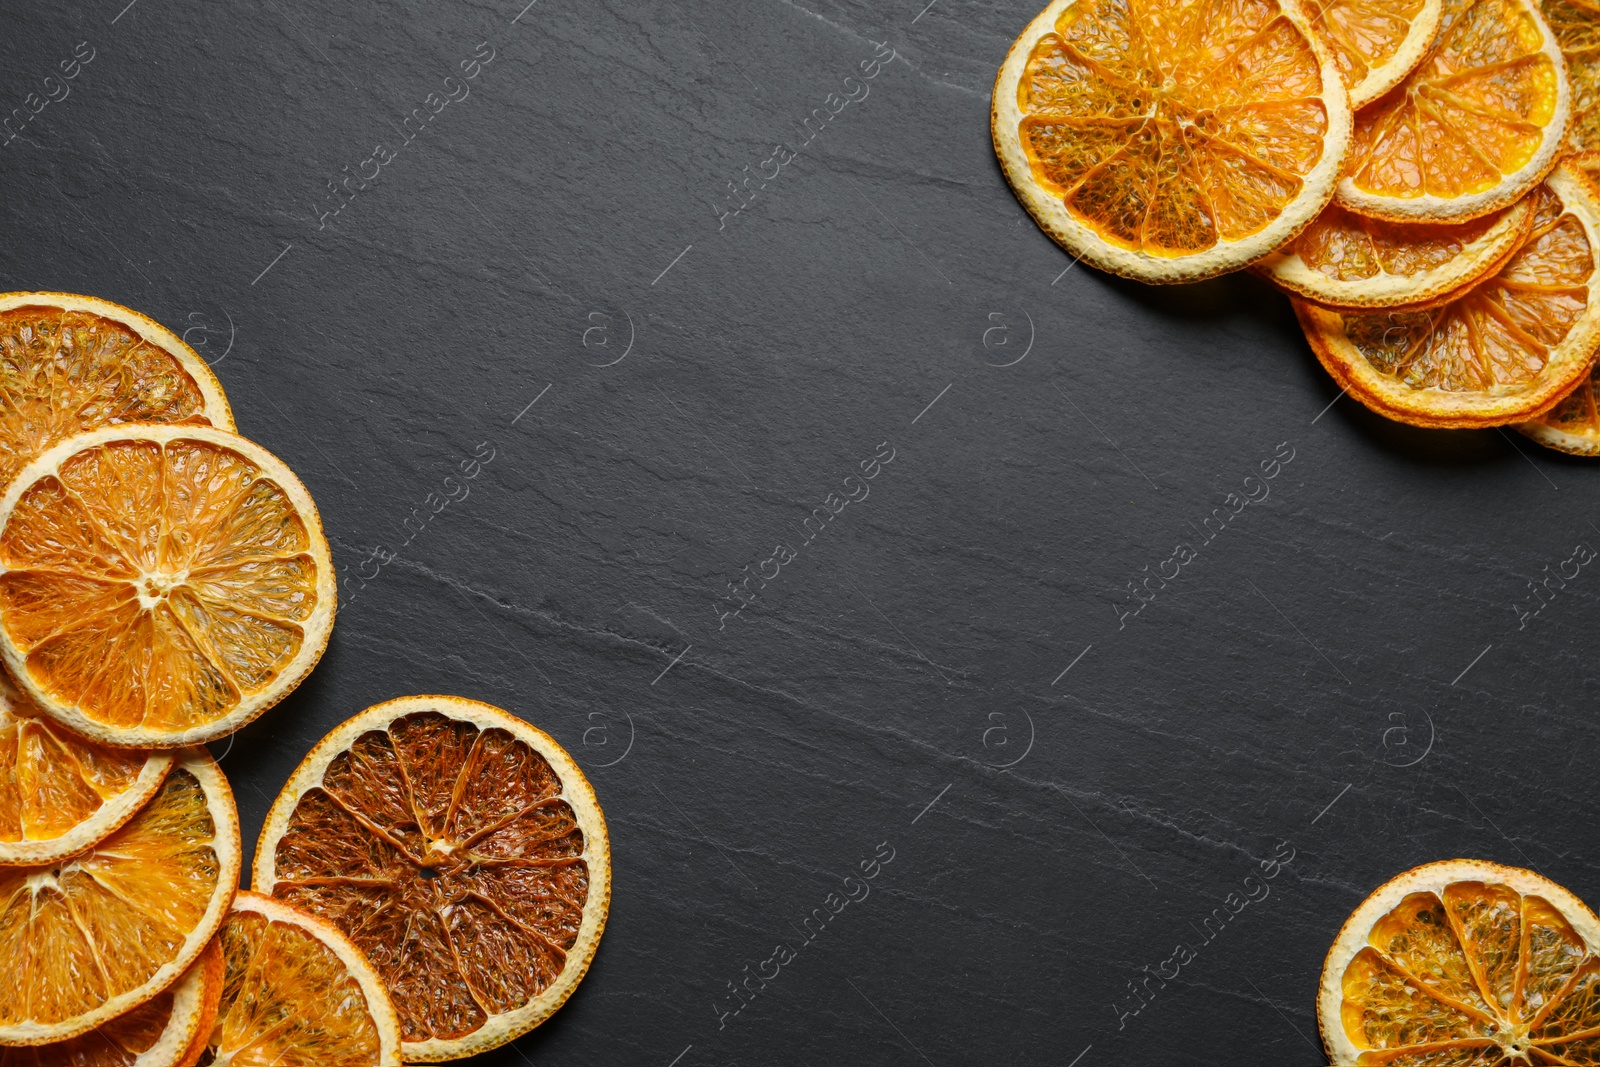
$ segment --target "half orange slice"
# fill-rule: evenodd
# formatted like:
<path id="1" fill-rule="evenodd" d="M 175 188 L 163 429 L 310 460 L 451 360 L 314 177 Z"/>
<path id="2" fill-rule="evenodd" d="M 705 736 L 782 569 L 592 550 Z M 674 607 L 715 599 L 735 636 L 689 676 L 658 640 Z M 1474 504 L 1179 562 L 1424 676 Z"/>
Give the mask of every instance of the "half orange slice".
<path id="1" fill-rule="evenodd" d="M 1399 875 L 1372 893 L 1347 920 L 1325 959 L 1317 1007 L 1322 1037 L 1334 1065 L 1381 1064 L 1397 1067 L 1498 1067 L 1514 1064 L 1595 1064 L 1600 1058 L 1600 921 L 1574 894 L 1536 873 L 1482 861 L 1457 859 L 1428 864 Z"/>
<path id="2" fill-rule="evenodd" d="M 1313 33 L 1295 0 L 1234 4 L 1149 0 L 1055 0 L 1018 36 L 999 72 L 993 92 L 991 126 L 995 151 L 1014 192 L 1039 225 L 1069 251 L 1096 266 L 1147 282 L 1185 282 L 1245 266 L 1291 239 L 1330 199 L 1351 132 L 1350 106 L 1337 66 Z"/>
<path id="3" fill-rule="evenodd" d="M 456 697 L 418 695 L 378 704 L 346 722 L 318 743 L 294 772 L 268 813 L 256 851 L 253 886 L 332 922 L 366 953 L 383 980 L 401 1017 L 406 1062 L 431 1063 L 468 1056 L 507 1043 L 547 1019 L 572 994 L 596 951 L 610 900 L 610 855 L 606 824 L 591 787 L 571 757 L 549 736 L 499 708 Z"/>
<path id="4" fill-rule="evenodd" d="M 180 337 L 138 312 L 94 297 L 54 292 L 0 293 L 0 486 L 33 458 L 63 438 L 105 425 L 144 422 L 196 424 L 231 430 L 235 427 L 223 389 L 210 368 Z"/>
<path id="5" fill-rule="evenodd" d="M 1340 313 L 1297 300 L 1294 307 L 1313 349 L 1325 367 L 1354 397 L 1382 415 L 1415 425 L 1451 428 L 1494 426 L 1527 420 L 1551 408 L 1587 375 L 1600 339 L 1600 300 L 1592 294 L 1600 236 L 1600 199 L 1586 177 L 1563 166 L 1554 171 L 1540 191 L 1532 228 L 1521 247 L 1499 271 L 1447 304 L 1425 311 Z"/>
<path id="6" fill-rule="evenodd" d="M 170 752 L 121 749 L 99 745 L 58 726 L 17 690 L 8 675 L 0 670 L 0 865 L 43 863 L 78 852 L 98 842 L 134 815 L 160 786 L 174 760 Z"/>
<path id="7" fill-rule="evenodd" d="M 51 864 L 0 868 L 0 959 L 8 962 L 6 981 L 0 983 L 0 1044 L 41 1045 L 77 1036 L 140 1006 L 174 984 L 198 957 L 221 924 L 237 886 L 241 860 L 238 819 L 231 790 L 214 760 L 202 750 L 193 750 L 178 761 L 152 800 L 127 824 L 83 854 Z"/>
<path id="8" fill-rule="evenodd" d="M 239 892 L 219 935 L 226 963 L 224 987 L 214 1027 L 207 1031 L 201 1067 L 400 1067 L 400 1024 L 390 1000 L 369 961 L 347 938 L 325 922 L 278 901 L 251 892 Z"/>
<path id="9" fill-rule="evenodd" d="M 211 740 L 237 729 L 294 690 L 326 646 L 335 611 L 335 571 L 310 493 L 282 461 L 246 438 L 206 427 L 144 425 L 95 430 L 63 441 L 28 464 L 0 498 L 0 653 L 20 686 L 44 712 L 83 736 L 112 745 L 169 747 Z"/>
<path id="10" fill-rule="evenodd" d="M 1564 61 L 1554 35 L 1541 17 L 1535 0 L 1446 0 L 1440 30 L 1431 51 L 1398 87 L 1360 112 L 1356 119 L 1355 136 L 1338 189 L 1339 204 L 1362 215 L 1401 221 L 1463 221 L 1505 207 L 1531 190 L 1555 163 L 1569 125 L 1570 95 Z"/>

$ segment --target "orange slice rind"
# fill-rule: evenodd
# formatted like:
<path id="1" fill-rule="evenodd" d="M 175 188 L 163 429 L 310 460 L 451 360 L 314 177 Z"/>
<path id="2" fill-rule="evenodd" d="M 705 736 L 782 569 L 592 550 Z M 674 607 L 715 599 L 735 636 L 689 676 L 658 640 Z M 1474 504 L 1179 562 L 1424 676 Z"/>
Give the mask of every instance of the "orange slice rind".
<path id="1" fill-rule="evenodd" d="M 58 1043 L 36 1046 L 0 1046 L 0 1067 L 193 1067 L 201 1053 L 203 1039 L 210 1033 L 222 989 L 223 972 L 222 957 L 215 938 L 174 985 L 148 1002 L 82 1035 Z"/>
<path id="2" fill-rule="evenodd" d="M 496 707 L 456 697 L 418 695 L 375 705 L 335 729 L 312 749 L 271 806 L 257 846 L 252 887 L 326 919 L 346 933 L 374 964 L 393 1000 L 402 1025 L 405 1061 L 432 1063 L 472 1055 L 509 1042 L 544 1021 L 568 999 L 590 965 L 605 923 L 610 897 L 610 854 L 606 824 L 591 787 L 569 755 L 548 735 Z"/>
<path id="3" fill-rule="evenodd" d="M 114 746 L 172 747 L 210 741 L 237 729 L 293 690 L 314 665 L 326 645 L 335 610 L 335 571 L 310 492 L 281 460 L 246 438 L 206 427 L 145 425 L 94 430 L 61 442 L 32 461 L 0 496 L 0 652 L 18 684 L 45 713 L 83 736 Z"/>
<path id="4" fill-rule="evenodd" d="M 1417 66 L 1432 45 L 1441 18 L 1442 0 L 1304 0 L 1309 25 L 1334 59 L 1348 91 L 1352 109 L 1359 109 L 1389 91 Z"/>
<path id="5" fill-rule="evenodd" d="M 159 788 L 174 760 L 170 752 L 120 749 L 99 745 L 62 728 L 40 712 L 14 685 L 7 674 L 0 670 L 0 865 L 44 863 L 88 848 L 130 819 Z"/>
<path id="6" fill-rule="evenodd" d="M 1182 3 L 1171 0 L 1055 0 L 1019 35 L 999 71 L 992 96 L 991 129 L 996 152 L 1009 184 L 1038 224 L 1068 251 L 1100 268 L 1147 282 L 1186 282 L 1242 267 L 1287 242 L 1318 213 L 1331 197 L 1352 128 L 1348 96 L 1332 59 L 1312 34 L 1298 4 L 1272 1 Z"/>
<path id="7" fill-rule="evenodd" d="M 241 860 L 239 828 L 232 792 L 214 760 L 201 749 L 184 753 L 152 799 L 126 824 L 83 854 L 51 864 L 0 868 L 0 958 L 9 964 L 6 982 L 0 982 L 0 1045 L 41 1045 L 73 1038 L 140 1006 L 174 984 L 203 951 L 222 922 L 237 887 Z"/>
<path id="8" fill-rule="evenodd" d="M 1489 1067 L 1511 1063 L 1593 1063 L 1600 1044 L 1595 1035 L 1600 1029 L 1600 920 L 1571 892 L 1533 872 L 1482 861 L 1456 859 L 1427 864 L 1396 877 L 1369 895 L 1347 920 L 1325 958 L 1316 1010 L 1324 1043 L 1333 1065 L 1382 1064 L 1409 1067 Z"/>
<path id="9" fill-rule="evenodd" d="M 1357 114 L 1354 135 L 1337 194 L 1338 203 L 1357 214 L 1399 221 L 1465 221 L 1507 206 L 1533 188 L 1556 161 L 1568 127 L 1571 97 L 1560 47 L 1533 0 L 1446 0 L 1441 27 L 1430 51 L 1398 87 Z"/>
<path id="10" fill-rule="evenodd" d="M 1600 341 L 1600 302 L 1589 298 L 1595 267 L 1594 249 L 1600 246 L 1600 199 L 1586 177 L 1563 166 L 1552 172 L 1541 191 L 1533 225 L 1523 245 L 1500 270 L 1448 304 L 1424 311 L 1332 312 L 1296 298 L 1294 307 L 1312 348 L 1329 373 L 1357 399 L 1382 415 L 1415 425 L 1448 428 L 1487 427 L 1528 420 L 1551 408 L 1587 374 Z"/>
<path id="11" fill-rule="evenodd" d="M 1257 264 L 1254 268 L 1285 290 L 1323 306 L 1342 309 L 1383 308 L 1419 304 L 1436 300 L 1473 283 L 1499 267 L 1521 243 L 1532 220 L 1534 199 L 1526 197 L 1502 212 L 1460 224 L 1398 223 L 1366 218 L 1332 204 L 1290 244 Z"/>
<path id="12" fill-rule="evenodd" d="M 202 358 L 176 334 L 136 311 L 95 297 L 53 292 L 0 293 L 0 486 L 34 457 L 65 437 L 108 424 L 147 422 L 203 424 L 233 431 L 232 415 L 220 382 Z"/>
<path id="13" fill-rule="evenodd" d="M 1541 0 L 1541 11 L 1556 37 L 1567 65 L 1567 73 L 1572 95 L 1572 118 L 1567 140 L 1571 148 L 1582 151 L 1600 149 L 1600 6 L 1585 0 Z"/>
<path id="14" fill-rule="evenodd" d="M 321 1067 L 398 1067 L 401 1063 L 399 1024 L 393 1006 L 370 962 L 346 937 L 328 923 L 281 902 L 255 893 L 240 891 L 219 934 L 226 967 L 221 1002 L 205 1039 L 201 1065 L 301 1065 Z"/>

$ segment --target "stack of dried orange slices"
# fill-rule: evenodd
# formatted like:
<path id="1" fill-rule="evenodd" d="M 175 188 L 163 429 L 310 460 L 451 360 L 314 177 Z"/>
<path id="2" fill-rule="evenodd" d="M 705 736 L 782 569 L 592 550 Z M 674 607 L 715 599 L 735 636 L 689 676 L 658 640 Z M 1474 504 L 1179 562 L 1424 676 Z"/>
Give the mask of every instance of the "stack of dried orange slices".
<path id="1" fill-rule="evenodd" d="M 1600 0 L 1500 0 L 1054 0 L 1019 37 L 997 75 L 991 122 L 996 151 L 1008 181 L 1037 222 L 1074 256 L 1124 276 L 1153 283 L 1190 281 L 1249 266 L 1289 293 L 1313 351 L 1346 392 L 1390 418 L 1422 426 L 1457 428 L 1513 425 L 1544 445 L 1583 454 L 1600 454 L 1600 416 L 1589 374 L 1600 346 L 1600 294 L 1590 295 L 1600 238 L 1600 193 L 1590 173 L 1600 141 Z"/>
<path id="2" fill-rule="evenodd" d="M 500 710 L 452 698 L 418 698 L 365 712 L 318 747 L 276 805 L 257 858 L 256 886 L 278 898 L 240 892 L 241 832 L 230 785 L 203 743 L 227 736 L 285 697 L 312 669 L 327 644 L 335 611 L 335 574 L 315 503 L 283 462 L 236 432 L 220 382 L 181 339 L 138 313 L 91 297 L 17 292 L 0 296 L 0 801 L 0 1067 L 192 1067 L 197 1064 L 375 1067 L 453 1059 L 508 1041 L 540 1023 L 570 995 L 594 954 L 609 904 L 609 852 L 604 820 L 584 775 L 552 739 Z"/>

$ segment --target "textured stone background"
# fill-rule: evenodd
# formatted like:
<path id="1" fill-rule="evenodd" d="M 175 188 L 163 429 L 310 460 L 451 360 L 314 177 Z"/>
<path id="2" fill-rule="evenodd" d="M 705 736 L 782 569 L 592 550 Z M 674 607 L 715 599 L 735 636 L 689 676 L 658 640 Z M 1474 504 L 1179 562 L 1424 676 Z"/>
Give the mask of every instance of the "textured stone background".
<path id="1" fill-rule="evenodd" d="M 316 495 L 349 593 L 323 663 L 295 695 L 219 751 L 238 793 L 248 841 L 287 772 L 329 727 L 375 701 L 413 692 L 457 692 L 504 706 L 553 733 L 587 768 L 609 817 L 617 865 L 611 921 L 589 978 L 554 1020 L 483 1064 L 1318 1064 L 1313 998 L 1323 953 L 1354 903 L 1401 868 L 1458 854 L 1534 867 L 1600 903 L 1593 825 L 1595 574 L 1588 568 L 1521 629 L 1528 580 L 1599 538 L 1593 470 L 1511 434 L 1414 432 L 1341 400 L 1302 342 L 1285 301 L 1250 276 L 1157 291 L 1079 268 L 1022 214 L 988 145 L 988 84 L 1032 2 L 808 0 L 482 3 L 98 0 L 4 10 L 2 108 L 21 107 L 80 41 L 95 58 L 0 154 L 6 185 L 0 285 L 91 292 L 141 309 L 182 333 L 216 364 L 244 431 L 290 461 Z M 885 841 L 894 861 L 735 1017 L 726 984 L 756 965 Z M 1118 623 L 1128 584 L 1162 562 L 1280 446 L 1295 458 L 1139 615 Z M 484 43 L 495 58 L 334 218 L 328 182 L 403 139 L 400 122 Z M 808 545 L 800 522 L 885 442 L 896 458 Z M 407 544 L 403 521 L 485 442 L 493 462 Z M 1295 859 L 1217 935 L 1198 928 L 1283 841 Z M 798 554 L 740 615 L 719 626 L 719 598 L 784 542 Z M 1182 942 L 1199 951 L 1136 1015 L 1127 983 Z M 719 229 L 730 182 L 759 171 L 781 141 L 799 154 Z M 810 110 L 866 87 L 802 149 Z M 846 83 L 880 43 L 896 55 L 872 81 Z M 378 546 L 399 554 L 365 585 L 357 570 Z"/>

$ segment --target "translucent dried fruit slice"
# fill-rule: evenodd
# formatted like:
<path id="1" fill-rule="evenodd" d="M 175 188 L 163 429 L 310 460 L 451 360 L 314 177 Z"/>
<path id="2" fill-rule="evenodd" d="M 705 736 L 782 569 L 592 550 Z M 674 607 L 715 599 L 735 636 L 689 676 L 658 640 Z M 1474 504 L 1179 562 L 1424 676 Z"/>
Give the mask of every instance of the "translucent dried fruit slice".
<path id="1" fill-rule="evenodd" d="M 193 1067 L 200 1055 L 203 1041 L 213 1025 L 223 983 L 223 960 L 215 938 L 175 985 L 146 1003 L 78 1037 L 46 1045 L 0 1047 L 0 1067 Z"/>
<path id="2" fill-rule="evenodd" d="M 0 1044 L 41 1045 L 74 1037 L 130 1011 L 172 986 L 197 958 L 220 926 L 237 886 L 241 859 L 238 821 L 232 793 L 216 762 L 202 750 L 191 750 L 179 760 L 153 798 L 128 823 L 85 853 L 52 864 L 0 868 L 0 958 L 7 962 L 7 980 L 0 983 Z"/>
<path id="3" fill-rule="evenodd" d="M 1570 93 L 1560 48 L 1533 0 L 1445 0 L 1440 29 L 1430 52 L 1400 86 L 1356 115 L 1354 139 L 1338 187 L 1338 203 L 1359 214 L 1402 221 L 1464 221 L 1507 206 L 1533 188 L 1556 161 L 1569 124 Z"/>
<path id="4" fill-rule="evenodd" d="M 0 293 L 0 486 L 10 479 L 30 460 L 59 441 L 80 432 L 107 425 L 140 422 L 199 424 L 234 430 L 232 416 L 221 385 L 205 362 L 178 336 L 138 312 L 94 297 L 52 292 Z"/>
<path id="5" fill-rule="evenodd" d="M 1039 225 L 1067 250 L 1101 268 L 1148 282 L 1184 282 L 1242 267 L 1291 239 L 1330 199 L 1351 132 L 1350 102 L 1334 60 L 1314 37 L 1296 0 L 1054 0 L 1020 35 L 997 74 L 990 122 L 995 149 L 1011 187 Z"/>
<path id="6" fill-rule="evenodd" d="M 1366 218 L 1332 204 L 1290 244 L 1257 264 L 1255 269 L 1286 290 L 1323 306 L 1342 309 L 1386 308 L 1427 303 L 1476 282 L 1498 267 L 1522 244 L 1532 220 L 1535 201 L 1531 194 L 1504 211 L 1460 224 L 1398 223 Z"/>
<path id="7" fill-rule="evenodd" d="M 1295 299 L 1295 308 L 1312 348 L 1327 370 L 1357 399 L 1385 416 L 1417 425 L 1449 428 L 1499 425 L 1526 420 L 1551 408 L 1587 375 L 1600 339 L 1600 300 L 1592 299 L 1596 247 L 1600 247 L 1600 197 L 1584 176 L 1563 166 L 1553 172 L 1539 193 L 1533 225 L 1520 249 L 1496 272 L 1451 302 L 1426 311 L 1334 312 Z"/>
<path id="8" fill-rule="evenodd" d="M 1534 419 L 1517 425 L 1516 429 L 1543 446 L 1572 454 L 1588 456 L 1600 455 L 1600 383 L 1595 380 L 1595 369 L 1592 365 L 1589 374 L 1581 380 L 1575 389 L 1555 405 Z M 1582 172 L 1594 183 L 1600 176 L 1600 150 L 1575 153 L 1564 161 L 1568 167 Z"/>
<path id="9" fill-rule="evenodd" d="M 1310 27 L 1332 56 L 1350 95 L 1351 107 L 1359 109 L 1390 90 L 1418 65 L 1431 47 L 1442 16 L 1442 0 L 1304 0 Z"/>
<path id="10" fill-rule="evenodd" d="M 48 719 L 0 670 L 0 865 L 44 863 L 80 851 L 99 841 L 133 816 L 160 786 L 172 764 L 172 753 L 107 747 L 82 738 Z"/>
<path id="11" fill-rule="evenodd" d="M 1567 64 L 1567 73 L 1572 95 L 1572 118 L 1567 142 L 1572 148 L 1583 151 L 1600 149 L 1600 6 L 1584 0 L 1541 0 L 1541 11 L 1555 35 Z"/>
<path id="12" fill-rule="evenodd" d="M 1393 1067 L 1510 1067 L 1515 1064 L 1600 1064 L 1600 957 L 1600 919 L 1568 891 L 1536 873 L 1482 861 L 1457 859 L 1428 864 L 1399 875 L 1372 893 L 1347 920 L 1326 957 L 1318 1000 L 1319 1025 L 1332 1065 L 1383 1064 Z"/>
<path id="13" fill-rule="evenodd" d="M 384 981 L 400 1016 L 405 1061 L 431 1063 L 468 1056 L 504 1044 L 540 1024 L 568 998 L 589 966 L 604 926 L 610 898 L 610 857 L 606 824 L 591 787 L 569 755 L 552 738 L 499 708 L 456 697 L 419 695 L 381 703 L 345 722 L 316 745 L 290 778 L 269 812 L 256 850 L 253 887 L 329 920 L 365 952 Z"/>
<path id="14" fill-rule="evenodd" d="M 278 901 L 250 892 L 239 892 L 219 935 L 225 965 L 225 980 L 214 1027 L 209 1028 L 198 1063 L 202 1067 L 400 1067 L 400 1026 L 393 1006 L 370 962 L 345 936 L 324 921 Z"/>
<path id="15" fill-rule="evenodd" d="M 63 441 L 30 463 L 0 497 L 0 650 L 15 679 L 44 712 L 84 736 L 112 745 L 169 747 L 211 740 L 235 730 L 287 695 L 307 675 L 326 645 L 335 610 L 335 575 L 315 504 L 297 477 L 276 457 L 244 437 L 209 428 L 143 425 L 95 430 Z"/>

